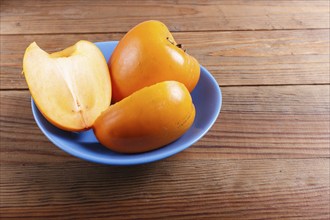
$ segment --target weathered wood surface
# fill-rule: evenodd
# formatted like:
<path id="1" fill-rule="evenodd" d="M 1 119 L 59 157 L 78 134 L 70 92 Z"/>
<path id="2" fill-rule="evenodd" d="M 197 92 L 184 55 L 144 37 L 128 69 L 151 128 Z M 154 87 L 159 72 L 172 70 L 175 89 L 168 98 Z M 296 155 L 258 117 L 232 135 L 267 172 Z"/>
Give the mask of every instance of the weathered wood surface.
<path id="1" fill-rule="evenodd" d="M 325 0 L 321 1 L 302 1 L 298 0 L 294 1 L 285 0 L 275 1 L 257 1 L 231 0 L 219 1 L 215 0 L 209 1 L 205 0 L 199 1 L 179 1 L 175 0 L 155 1 L 132 0 L 126 1 L 117 0 L 113 1 L 102 0 L 100 1 L 67 1 L 63 0 L 57 1 L 44 1 L 40 0 L 30 1 L 8 0 L 2 0 L 1 11 L 1 34 L 8 34 L 80 33 L 94 33 L 125 32 L 131 28 L 136 24 L 145 20 L 157 19 L 162 21 L 168 25 L 171 31 L 249 30 L 299 29 L 329 28 L 329 1 Z"/>
<path id="2" fill-rule="evenodd" d="M 202 65 L 206 67 L 214 76 L 220 85 L 258 85 L 313 84 L 322 84 L 330 82 L 329 67 L 329 30 L 301 30 L 289 31 L 260 31 L 256 32 L 250 31 L 218 32 L 186 32 L 174 33 L 175 39 L 187 48 L 188 53 L 196 57 Z M 28 35 L 2 36 L 1 45 L 1 89 L 26 89 L 27 87 L 24 78 L 21 74 L 22 70 L 22 60 L 25 49 L 31 42 L 36 41 L 40 47 L 45 49 L 46 51 L 51 52 L 63 49 L 81 39 L 85 39 L 94 42 L 116 40 L 120 40 L 123 34 L 62 34 L 58 35 Z"/>
<path id="3" fill-rule="evenodd" d="M 205 137 L 183 153 L 177 155 L 174 159 L 214 159 L 271 158 L 326 158 L 330 156 L 329 147 L 330 143 L 329 86 L 323 85 L 321 86 L 302 86 L 226 87 L 222 88 L 223 98 L 223 105 L 220 116 L 212 128 Z M 34 121 L 31 111 L 30 95 L 28 91 L 5 91 L 1 93 L 2 106 L 1 125 L 2 161 L 15 162 L 26 159 L 37 162 L 41 162 L 49 160 L 59 160 L 63 162 L 69 158 L 57 158 L 61 155 L 65 155 L 44 137 Z"/>
<path id="4" fill-rule="evenodd" d="M 27 219 L 206 219 L 313 219 L 329 219 L 329 159 L 323 159 L 291 159 L 231 160 L 227 159 L 219 160 L 179 160 L 175 161 L 167 160 L 145 165 L 133 167 L 110 167 L 78 161 L 72 162 L 55 163 L 51 160 L 37 166 L 32 163 L 21 161 L 17 163 L 7 163 L 1 166 L 1 206 L 2 218 L 6 219 L 11 217 Z"/>
<path id="5" fill-rule="evenodd" d="M 156 1 L 152 0 L 108 1 L 104 0 L 84 1 L 1 0 L 0 95 L 0 219 L 211 219 L 330 219 L 330 118 L 329 39 L 329 1 L 285 1 L 203 0 L 199 1 L 177 0 Z M 212 128 L 202 139 L 181 153 L 162 161 L 134 167 L 110 167 L 86 162 L 66 154 L 50 142 L 37 127 L 31 112 L 29 91 L 21 73 L 24 50 L 33 40 L 49 52 L 63 49 L 81 39 L 100 41 L 118 40 L 132 27 L 142 20 L 157 19 L 167 24 L 177 41 L 183 43 L 190 54 L 196 57 L 214 76 L 222 89 L 223 99 L 221 114 Z"/>

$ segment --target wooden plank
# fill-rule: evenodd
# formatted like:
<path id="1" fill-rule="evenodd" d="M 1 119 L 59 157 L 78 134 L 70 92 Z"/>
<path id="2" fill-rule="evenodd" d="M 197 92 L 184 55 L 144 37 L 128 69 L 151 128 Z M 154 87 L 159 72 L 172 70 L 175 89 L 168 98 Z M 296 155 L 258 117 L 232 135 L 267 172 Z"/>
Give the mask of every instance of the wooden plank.
<path id="1" fill-rule="evenodd" d="M 305 219 L 329 219 L 329 159 L 323 159 L 298 159 L 222 160 L 214 160 L 164 161 L 140 166 L 128 167 L 112 167 L 82 162 L 70 162 L 55 164 L 51 161 L 41 165 L 36 165 L 22 160 L 15 163 L 1 163 L 1 181 L 0 185 L 1 193 L 1 218 L 6 219 L 10 218 L 39 219 L 184 219 Z"/>
<path id="2" fill-rule="evenodd" d="M 255 87 L 228 87 L 222 88 L 223 96 L 223 105 L 220 116 L 213 127 L 201 140 L 185 151 L 171 158 L 170 160 L 215 159 L 268 158 L 328 158 L 330 154 L 329 150 L 330 142 L 330 128 L 329 85 L 319 85 L 317 86 L 277 86 Z M 50 161 L 61 163 L 68 161 L 78 161 L 78 159 L 69 156 L 62 152 L 47 140 L 35 124 L 30 108 L 30 96 L 28 91 L 1 91 L 1 161 L 13 162 L 22 161 L 37 163 L 44 163 Z"/>
<path id="3" fill-rule="evenodd" d="M 307 84 L 330 83 L 329 68 L 329 30 L 300 30 L 296 31 L 260 31 L 256 32 L 252 31 L 218 32 L 199 32 L 173 33 L 178 42 L 183 43 L 188 52 L 197 58 L 201 64 L 211 71 L 220 85 L 246 85 Z M 99 41 L 120 40 L 123 34 L 87 34 L 75 35 L 68 34 L 64 35 L 26 35 L 2 36 L 1 41 L 1 71 L 0 75 L 1 85 L 1 89 L 17 89 L 27 88 L 24 78 L 21 74 L 22 68 L 22 60 L 25 48 L 32 42 L 35 41 L 48 52 L 59 50 L 73 44 L 80 39 L 86 39 L 94 42 Z"/>
<path id="4" fill-rule="evenodd" d="M 89 34 L 85 35 L 73 34 L 68 35 L 32 35 L 10 36 L 1 36 L 1 44 L 0 87 L 2 89 L 18 89 L 27 88 L 24 76 L 20 73 L 22 73 L 23 58 L 25 50 L 28 46 L 28 45 L 34 41 L 36 41 L 40 47 L 50 53 L 61 50 L 76 43 L 77 41 L 82 40 L 88 40 L 94 42 L 100 41 L 113 40 L 119 40 L 124 34 L 103 34 L 99 35 Z"/>
<path id="5" fill-rule="evenodd" d="M 7 0 L 1 1 L 1 34 L 33 34 L 56 33 L 87 33 L 125 32 L 138 23 L 147 20 L 153 19 L 160 20 L 167 24 L 172 31 L 195 31 L 218 30 L 256 30 L 325 28 L 329 28 L 329 1 L 325 0 L 315 1 L 291 1 L 287 0 L 275 1 L 246 1 L 242 0 L 226 1 L 184 1 L 166 0 L 161 2 L 154 0 L 145 1 L 139 0 L 133 0 L 123 1 L 119 0 L 109 1 L 105 0 L 85 1 L 81 0 L 71 1 L 59 0 L 61 1 L 49 1 L 35 0 L 31 1 Z"/>

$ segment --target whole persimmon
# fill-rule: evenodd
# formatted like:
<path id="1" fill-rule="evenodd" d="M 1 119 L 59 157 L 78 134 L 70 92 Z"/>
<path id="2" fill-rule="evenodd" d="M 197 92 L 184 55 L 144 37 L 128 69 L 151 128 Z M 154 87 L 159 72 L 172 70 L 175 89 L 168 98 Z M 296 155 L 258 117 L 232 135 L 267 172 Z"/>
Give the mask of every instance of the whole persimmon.
<path id="1" fill-rule="evenodd" d="M 98 117 L 93 126 L 94 133 L 99 142 L 113 151 L 124 153 L 138 153 L 152 150 L 163 146 L 177 139 L 185 133 L 192 126 L 195 116 L 195 108 L 190 93 L 182 83 L 174 81 L 165 81 L 137 91 L 131 95 L 112 105 Z"/>
<path id="2" fill-rule="evenodd" d="M 190 92 L 194 89 L 199 79 L 200 73 L 200 67 L 198 61 L 193 57 L 186 53 L 181 47 L 181 45 L 176 43 L 172 35 L 166 26 L 160 21 L 151 20 L 140 23 L 133 28 L 120 40 L 111 57 L 108 63 L 112 82 L 112 98 L 114 102 L 119 101 L 136 91 L 144 87 L 160 82 L 168 80 L 178 81 L 184 84 Z"/>

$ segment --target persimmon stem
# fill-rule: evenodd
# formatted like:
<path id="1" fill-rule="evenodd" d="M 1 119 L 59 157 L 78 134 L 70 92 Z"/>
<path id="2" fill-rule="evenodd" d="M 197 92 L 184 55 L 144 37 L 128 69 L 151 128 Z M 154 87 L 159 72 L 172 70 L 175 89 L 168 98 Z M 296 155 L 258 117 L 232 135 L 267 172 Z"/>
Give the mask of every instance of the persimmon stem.
<path id="1" fill-rule="evenodd" d="M 175 43 L 168 38 L 170 37 L 165 38 L 172 44 L 183 50 L 185 53 L 186 51 L 186 49 L 184 49 L 182 44 L 173 44 Z"/>

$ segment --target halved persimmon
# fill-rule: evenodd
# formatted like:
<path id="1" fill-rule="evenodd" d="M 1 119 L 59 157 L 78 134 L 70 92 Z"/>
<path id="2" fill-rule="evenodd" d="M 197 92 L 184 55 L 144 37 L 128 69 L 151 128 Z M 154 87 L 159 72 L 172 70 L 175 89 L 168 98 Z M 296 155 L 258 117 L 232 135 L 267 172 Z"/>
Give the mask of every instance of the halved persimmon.
<path id="1" fill-rule="evenodd" d="M 109 72 L 106 61 L 102 53 L 93 43 L 86 41 L 79 41 L 74 45 L 62 51 L 50 54 L 42 50 L 35 42 L 29 45 L 25 53 L 23 61 L 23 71 L 31 94 L 39 110 L 49 122 L 62 129 L 70 131 L 78 131 L 85 130 L 91 127 L 98 116 L 110 105 L 111 99 L 111 82 Z"/>

